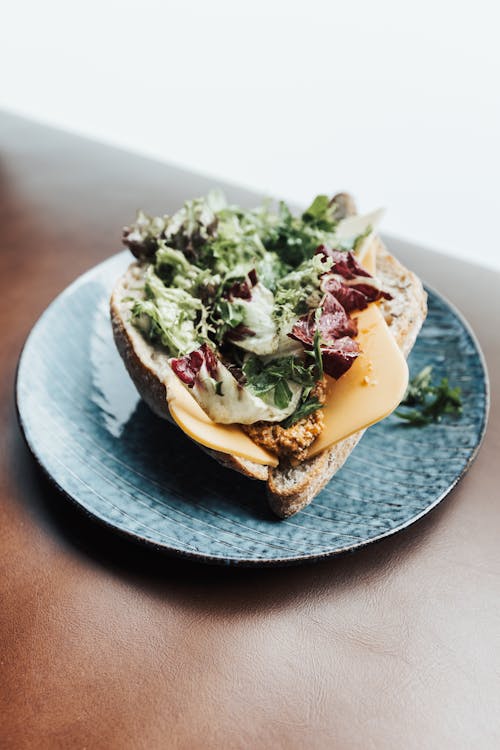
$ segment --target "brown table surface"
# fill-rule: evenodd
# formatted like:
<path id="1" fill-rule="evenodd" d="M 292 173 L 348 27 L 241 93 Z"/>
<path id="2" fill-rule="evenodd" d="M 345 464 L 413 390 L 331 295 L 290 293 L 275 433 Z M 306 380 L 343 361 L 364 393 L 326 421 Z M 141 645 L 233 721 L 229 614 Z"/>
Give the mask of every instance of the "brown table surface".
<path id="1" fill-rule="evenodd" d="M 314 565 L 281 569 L 252 570 L 212 568 L 166 557 L 122 540 L 85 517 L 54 490 L 41 475 L 25 446 L 16 421 L 13 392 L 16 363 L 26 334 L 50 300 L 80 273 L 119 249 L 120 229 L 140 206 L 157 212 L 171 211 L 186 198 L 207 191 L 211 180 L 5 114 L 0 117 L 0 322 L 1 326 L 0 389 L 0 746 L 7 748 L 310 748 L 487 748 L 500 747 L 500 433 L 499 274 L 393 239 L 395 253 L 456 304 L 471 323 L 484 349 L 491 379 L 492 403 L 488 432 L 476 462 L 460 484 L 438 508 L 407 531 L 358 552 Z M 249 206 L 256 196 L 226 185 L 229 198 Z M 469 206 L 457 206 L 457 221 Z"/>

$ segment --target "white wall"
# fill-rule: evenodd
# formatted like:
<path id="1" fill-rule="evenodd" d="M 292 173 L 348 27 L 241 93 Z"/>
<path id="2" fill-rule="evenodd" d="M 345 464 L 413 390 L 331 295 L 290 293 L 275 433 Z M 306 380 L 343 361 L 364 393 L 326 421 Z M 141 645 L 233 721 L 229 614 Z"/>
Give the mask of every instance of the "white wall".
<path id="1" fill-rule="evenodd" d="M 308 202 L 315 193 L 347 189 L 354 192 L 362 209 L 387 206 L 386 231 L 500 268 L 498 229 L 500 144 L 498 13 L 494 1 L 421 0 L 411 3 L 394 0 L 345 0 L 338 2 L 279 0 L 164 2 L 157 0 L 88 0 L 77 3 L 60 0 L 17 0 L 4 9 L 0 31 L 1 107 L 197 170 L 300 203 Z"/>

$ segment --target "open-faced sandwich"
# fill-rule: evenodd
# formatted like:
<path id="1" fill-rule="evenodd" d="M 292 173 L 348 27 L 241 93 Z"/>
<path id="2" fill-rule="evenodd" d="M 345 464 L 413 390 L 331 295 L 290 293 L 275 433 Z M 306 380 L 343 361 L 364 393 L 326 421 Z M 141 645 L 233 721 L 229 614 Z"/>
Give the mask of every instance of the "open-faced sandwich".
<path id="1" fill-rule="evenodd" d="M 266 483 L 270 506 L 279 517 L 287 517 L 307 505 L 343 464 L 367 427 L 391 413 L 401 401 L 408 382 L 407 357 L 426 315 L 426 295 L 418 278 L 391 256 L 375 233 L 381 211 L 358 217 L 349 195 L 318 196 L 303 214 L 295 217 L 282 202 L 275 210 L 270 203 L 249 211 L 229 204 L 216 191 L 205 198 L 189 201 L 172 216 L 152 217 L 140 212 L 135 223 L 124 230 L 123 239 L 136 258 L 116 285 L 111 300 L 111 317 L 116 345 L 140 394 L 155 413 L 174 422 L 223 465 Z"/>

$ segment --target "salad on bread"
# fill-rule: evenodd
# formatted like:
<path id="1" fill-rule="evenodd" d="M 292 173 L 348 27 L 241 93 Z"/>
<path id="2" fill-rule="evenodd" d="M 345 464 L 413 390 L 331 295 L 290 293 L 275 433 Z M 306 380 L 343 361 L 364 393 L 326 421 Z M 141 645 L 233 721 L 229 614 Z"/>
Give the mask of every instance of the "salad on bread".
<path id="1" fill-rule="evenodd" d="M 213 191 L 203 198 L 187 201 L 173 216 L 152 217 L 140 211 L 134 223 L 123 230 L 123 241 L 137 259 L 137 270 L 122 299 L 128 307 L 130 324 L 161 355 L 165 378 L 187 390 L 211 421 L 220 425 L 237 425 L 257 445 L 274 456 L 280 464 L 298 465 L 308 457 L 312 446 L 325 429 L 325 404 L 328 398 L 328 382 L 343 379 L 363 352 L 359 339 L 359 313 L 377 301 L 392 300 L 393 294 L 362 261 L 373 239 L 374 227 L 381 213 L 353 217 L 351 197 L 341 193 L 331 198 L 319 194 L 305 211 L 295 216 L 283 202 L 275 206 L 270 202 L 250 210 L 229 204 L 221 193 Z"/>

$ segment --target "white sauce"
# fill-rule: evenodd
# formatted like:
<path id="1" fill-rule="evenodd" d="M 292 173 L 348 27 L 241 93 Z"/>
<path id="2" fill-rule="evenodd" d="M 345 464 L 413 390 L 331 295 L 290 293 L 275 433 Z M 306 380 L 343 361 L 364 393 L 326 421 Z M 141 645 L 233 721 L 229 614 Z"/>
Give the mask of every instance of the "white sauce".
<path id="1" fill-rule="evenodd" d="M 216 381 L 210 377 L 204 363 L 201 369 L 194 387 L 190 388 L 183 383 L 209 417 L 216 423 L 227 424 L 236 423 L 251 424 L 261 420 L 272 422 L 279 422 L 291 414 L 297 407 L 302 389 L 299 385 L 289 381 L 288 384 L 293 395 L 286 409 L 280 409 L 274 405 L 255 395 L 246 387 L 242 388 L 226 367 L 219 361 L 217 372 L 217 381 L 221 383 L 220 389 L 223 395 L 218 395 L 216 391 Z"/>
<path id="2" fill-rule="evenodd" d="M 234 342 L 238 347 L 258 355 L 272 354 L 278 347 L 278 338 L 277 331 L 273 316 L 274 296 L 271 291 L 259 282 L 251 290 L 251 300 L 238 300 L 245 312 L 244 324 L 256 334 Z"/>

